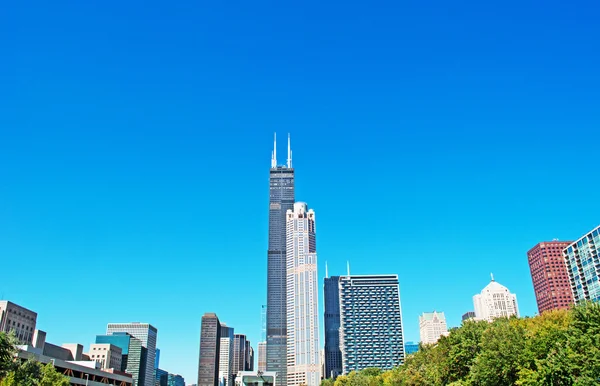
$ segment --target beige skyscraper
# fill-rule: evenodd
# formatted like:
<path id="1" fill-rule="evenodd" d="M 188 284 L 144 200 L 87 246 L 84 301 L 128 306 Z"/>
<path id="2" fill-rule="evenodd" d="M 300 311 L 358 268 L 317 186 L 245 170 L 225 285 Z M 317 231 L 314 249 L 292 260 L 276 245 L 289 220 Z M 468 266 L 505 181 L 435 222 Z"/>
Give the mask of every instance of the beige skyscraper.
<path id="1" fill-rule="evenodd" d="M 440 337 L 448 335 L 448 331 L 445 316 L 443 312 L 437 312 L 435 311 L 431 313 L 424 313 L 419 316 L 420 336 L 422 344 L 432 344 L 437 342 Z"/>
<path id="2" fill-rule="evenodd" d="M 299 202 L 294 204 L 294 209 L 286 211 L 286 258 L 287 320 L 287 385 L 296 385 L 319 386 L 321 375 L 319 339 L 318 291 L 315 217 L 315 211 L 307 209 L 306 203 Z"/>
<path id="3" fill-rule="evenodd" d="M 519 318 L 519 313 L 516 295 L 511 293 L 508 288 L 495 281 L 492 274 L 490 283 L 484 288 L 480 294 L 473 296 L 473 300 L 476 318 L 478 320 L 484 320 L 491 321 L 495 318 L 500 317 L 509 317 L 515 315 Z"/>

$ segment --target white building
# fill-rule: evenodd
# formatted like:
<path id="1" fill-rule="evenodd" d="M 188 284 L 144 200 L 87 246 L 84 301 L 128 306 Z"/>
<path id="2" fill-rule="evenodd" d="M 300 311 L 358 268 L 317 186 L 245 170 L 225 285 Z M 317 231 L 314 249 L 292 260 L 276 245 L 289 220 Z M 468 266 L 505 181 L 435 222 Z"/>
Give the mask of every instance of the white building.
<path id="1" fill-rule="evenodd" d="M 516 295 L 511 293 L 506 287 L 494 281 L 493 274 L 490 283 L 484 288 L 480 294 L 473 296 L 473 300 L 475 312 L 475 318 L 478 320 L 484 320 L 491 321 L 495 318 L 500 317 L 509 317 L 513 315 L 519 316 L 517 300 Z"/>
<path id="2" fill-rule="evenodd" d="M 420 337 L 422 344 L 433 344 L 437 342 L 441 336 L 448 336 L 448 331 L 445 316 L 443 312 L 437 312 L 435 311 L 431 313 L 424 313 L 419 316 Z"/>
<path id="3" fill-rule="evenodd" d="M 99 343 L 95 343 L 90 345 L 90 347 L 88 355 L 90 359 L 99 363 L 101 369 L 112 369 L 121 370 L 122 358 L 122 349 L 112 344 Z"/>
<path id="4" fill-rule="evenodd" d="M 321 379 L 319 332 L 318 295 L 317 260 L 315 231 L 315 211 L 307 209 L 306 203 L 299 202 L 294 204 L 294 210 L 286 211 L 286 257 L 287 327 L 287 386 L 294 385 L 319 386 Z"/>

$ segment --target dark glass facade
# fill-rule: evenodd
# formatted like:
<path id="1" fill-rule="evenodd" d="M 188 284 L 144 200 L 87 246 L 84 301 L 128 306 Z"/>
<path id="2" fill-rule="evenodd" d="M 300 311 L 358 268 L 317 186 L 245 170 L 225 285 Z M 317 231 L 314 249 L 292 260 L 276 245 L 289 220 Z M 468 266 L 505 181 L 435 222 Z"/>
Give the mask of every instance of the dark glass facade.
<path id="1" fill-rule="evenodd" d="M 325 359 L 325 371 L 324 378 L 333 378 L 342 373 L 342 356 L 340 348 L 339 336 L 340 320 L 339 295 L 339 275 L 324 279 L 324 313 L 325 345 L 324 349 Z"/>
<path id="2" fill-rule="evenodd" d="M 218 386 L 219 382 L 218 372 L 219 368 L 221 327 L 218 317 L 213 313 L 207 313 L 202 318 L 201 326 L 200 349 L 198 375 L 198 386 Z"/>
<path id="3" fill-rule="evenodd" d="M 295 198 L 294 191 L 294 169 L 282 166 L 270 168 L 269 233 L 268 245 L 267 310 L 267 371 L 275 371 L 277 375 L 276 382 L 278 386 L 285 386 L 287 382 L 287 351 L 286 343 L 287 331 L 286 327 L 287 319 L 286 309 L 287 305 L 286 292 L 286 213 L 288 209 L 292 210 Z"/>
<path id="4" fill-rule="evenodd" d="M 116 332 L 109 335 L 97 335 L 95 343 L 102 344 L 112 344 L 122 349 L 122 361 L 120 370 L 132 374 L 133 380 L 133 385 L 140 385 L 144 383 L 145 379 L 148 356 L 148 352 L 147 348 L 143 347 L 142 341 L 125 332 Z"/>

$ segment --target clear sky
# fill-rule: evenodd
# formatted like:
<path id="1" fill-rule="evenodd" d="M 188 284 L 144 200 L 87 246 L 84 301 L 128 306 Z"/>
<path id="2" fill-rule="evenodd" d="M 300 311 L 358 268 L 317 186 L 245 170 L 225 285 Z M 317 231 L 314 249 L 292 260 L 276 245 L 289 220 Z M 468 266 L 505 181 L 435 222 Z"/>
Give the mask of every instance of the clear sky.
<path id="1" fill-rule="evenodd" d="M 398 273 L 406 339 L 418 341 L 418 315 L 425 311 L 445 311 L 451 326 L 459 325 L 461 314 L 472 309 L 472 296 L 489 283 L 489 273 L 517 294 L 522 315 L 535 315 L 536 306 L 525 254 L 538 241 L 576 238 L 600 223 L 596 200 L 600 186 L 597 172 L 600 119 L 600 20 L 598 3 L 554 1 L 489 3 L 484 1 L 303 2 L 275 1 L 59 1 L 6 1 L 0 19 L 0 296 L 39 312 L 39 326 L 53 343 L 80 342 L 87 345 L 112 322 L 145 321 L 157 326 L 162 368 L 196 383 L 200 316 L 211 311 L 256 343 L 260 335 L 260 310 L 266 299 L 268 176 L 273 132 L 292 134 L 297 198 L 316 210 L 320 277 L 327 260 L 330 274 L 343 274 L 349 259 L 353 274 Z"/>

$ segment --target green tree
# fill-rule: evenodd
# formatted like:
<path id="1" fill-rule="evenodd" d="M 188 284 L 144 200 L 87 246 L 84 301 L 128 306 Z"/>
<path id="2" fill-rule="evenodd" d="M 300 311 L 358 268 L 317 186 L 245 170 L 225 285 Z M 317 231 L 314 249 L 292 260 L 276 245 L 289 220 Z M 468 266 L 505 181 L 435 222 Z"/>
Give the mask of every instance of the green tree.
<path id="1" fill-rule="evenodd" d="M 328 379 L 323 379 L 320 384 L 320 386 L 334 386 L 334 380 L 330 378 L 326 378 Z"/>
<path id="2" fill-rule="evenodd" d="M 69 378 L 57 372 L 53 365 L 51 363 L 44 365 L 39 362 L 29 358 L 28 360 L 20 364 L 15 370 L 10 372 L 1 382 L 0 386 L 70 386 Z"/>
<path id="3" fill-rule="evenodd" d="M 14 363 L 14 355 L 16 351 L 15 344 L 14 335 L 10 335 L 0 331 L 0 380 L 9 372 L 13 369 Z"/>

